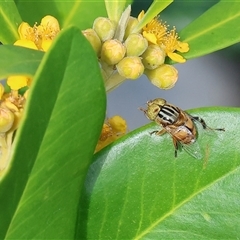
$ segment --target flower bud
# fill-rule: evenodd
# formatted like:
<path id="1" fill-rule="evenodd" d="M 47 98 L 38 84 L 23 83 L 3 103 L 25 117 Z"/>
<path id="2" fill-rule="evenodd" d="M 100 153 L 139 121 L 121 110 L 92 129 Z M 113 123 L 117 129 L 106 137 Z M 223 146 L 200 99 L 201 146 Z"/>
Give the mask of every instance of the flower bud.
<path id="1" fill-rule="evenodd" d="M 139 57 L 124 57 L 116 66 L 118 71 L 120 75 L 126 78 L 131 79 L 136 79 L 142 75 L 144 71 L 144 67 L 141 61 L 141 58 Z"/>
<path id="2" fill-rule="evenodd" d="M 149 45 L 147 49 L 142 55 L 142 61 L 145 68 L 150 69 L 154 69 L 163 64 L 165 60 L 165 52 L 157 45 L 152 45 L 154 44 L 150 45 Z"/>
<path id="3" fill-rule="evenodd" d="M 119 41 L 114 39 L 115 40 L 108 40 L 103 43 L 101 51 L 101 59 L 109 65 L 113 65 L 118 63 L 124 56 L 126 52 L 126 49 L 124 45 Z"/>
<path id="4" fill-rule="evenodd" d="M 87 39 L 90 43 L 93 48 L 99 57 L 100 54 L 101 46 L 102 45 L 101 41 L 96 32 L 92 29 L 87 29 L 82 31 L 83 34 Z"/>
<path id="5" fill-rule="evenodd" d="M 145 70 L 145 73 L 148 78 L 151 82 L 153 84 L 159 88 L 164 89 L 168 89 L 172 88 L 175 84 L 178 78 L 178 73 L 177 69 L 170 65 L 164 64 L 153 70 Z"/>
<path id="6" fill-rule="evenodd" d="M 127 37 L 132 33 L 132 31 L 139 22 L 138 19 L 131 16 L 130 16 L 128 21 L 127 26 L 125 30 L 124 40 L 128 38 Z"/>
<path id="7" fill-rule="evenodd" d="M 99 18 L 96 18 L 93 24 L 93 28 L 96 32 L 103 43 L 105 41 L 113 38 L 115 31 L 115 25 L 110 19 L 102 17 L 97 17 Z"/>
<path id="8" fill-rule="evenodd" d="M 0 133 L 4 133 L 8 131 L 12 126 L 14 121 L 14 115 L 9 109 L 0 107 Z"/>
<path id="9" fill-rule="evenodd" d="M 115 115 L 117 116 L 113 116 L 113 117 L 108 119 L 108 122 L 112 128 L 112 130 L 116 133 L 120 133 L 118 134 L 123 133 L 121 134 L 126 133 L 127 129 L 127 124 L 125 118 L 124 120 L 121 116 Z"/>
<path id="10" fill-rule="evenodd" d="M 127 56 L 139 56 L 146 50 L 148 46 L 148 42 L 142 35 L 137 33 L 134 33 L 129 35 L 124 44 L 126 47 Z"/>

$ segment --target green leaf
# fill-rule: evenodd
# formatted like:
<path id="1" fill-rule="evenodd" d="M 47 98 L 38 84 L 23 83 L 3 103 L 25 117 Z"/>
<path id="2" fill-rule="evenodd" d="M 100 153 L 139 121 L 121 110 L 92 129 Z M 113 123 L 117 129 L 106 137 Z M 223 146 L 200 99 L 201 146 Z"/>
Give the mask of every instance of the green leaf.
<path id="1" fill-rule="evenodd" d="M 1 28 L 0 35 L 0 42 L 2 42 L 4 44 L 13 44 L 18 38 L 19 40 L 19 35 L 17 29 L 18 31 L 18 26 L 22 21 L 17 8 L 13 0 L 10 0 L 6 1 L 0 1 L 0 24 Z"/>
<path id="2" fill-rule="evenodd" d="M 32 1 L 18 0 L 17 3 L 18 8 L 24 21 L 29 22 L 31 26 L 36 22 L 40 23 L 42 18 L 47 15 L 51 15 L 58 19 L 61 28 L 64 28 L 68 26 L 73 25 L 80 27 L 82 30 L 88 28 L 92 27 L 93 22 L 96 17 L 101 16 L 106 16 L 106 11 L 105 7 L 104 0 L 86 1 L 82 0 L 74 1 L 61 1 L 57 0 L 45 1 Z M 29 9 L 38 9 L 38 11 L 29 11 Z"/>
<path id="3" fill-rule="evenodd" d="M 127 4 L 131 4 L 132 1 L 128 0 L 114 1 L 105 0 L 105 3 L 108 16 L 110 20 L 117 22 L 119 22 L 121 16 L 123 12 L 127 6 Z"/>
<path id="4" fill-rule="evenodd" d="M 86 179 L 84 198 L 81 211 L 83 223 L 79 227 L 82 239 L 220 239 L 237 239 L 240 231 L 239 204 L 240 194 L 239 190 L 240 172 L 240 152 L 239 143 L 240 109 L 232 108 L 204 108 L 195 110 L 190 113 L 203 117 L 210 127 L 225 127 L 225 132 L 214 132 L 210 133 L 198 126 L 199 132 L 198 142 L 205 156 L 202 160 L 197 160 L 184 151 L 178 153 L 178 157 L 174 158 L 174 149 L 170 135 L 166 134 L 161 136 L 149 135 L 152 131 L 160 129 L 154 122 L 131 133 L 95 155 L 95 161 L 91 166 Z"/>
<path id="5" fill-rule="evenodd" d="M 39 65 L 44 54 L 43 52 L 26 48 L 17 46 L 9 45 L 2 45 L 4 46 L 0 46 L 0 56 L 2 56 L 0 59 L 0 79 L 2 79 L 10 75 L 21 75 L 34 76 L 35 73 Z"/>
<path id="6" fill-rule="evenodd" d="M 105 90 L 96 56 L 87 40 L 80 32 L 78 28 L 72 27 L 63 30 L 58 36 L 53 46 L 45 55 L 37 71 L 30 93 L 21 128 L 17 132 L 12 162 L 7 174 L 1 179 L 0 190 L 0 239 L 74 239 L 78 205 L 84 180 L 88 167 L 91 162 L 96 143 L 100 133 L 105 115 Z"/>
<path id="7" fill-rule="evenodd" d="M 144 16 L 140 21 L 138 25 L 135 27 L 133 31 L 136 32 L 137 32 L 141 29 L 155 17 L 169 5 L 174 1 L 172 0 L 167 0 L 163 1 L 159 0 L 155 0 L 151 5 L 147 11 Z"/>
<path id="8" fill-rule="evenodd" d="M 240 41 L 240 23 L 240 1 L 220 1 L 198 18 L 183 29 L 180 33 L 181 41 L 189 43 L 190 51 L 182 55 L 187 59 L 195 58 L 224 48 L 232 45 Z"/>

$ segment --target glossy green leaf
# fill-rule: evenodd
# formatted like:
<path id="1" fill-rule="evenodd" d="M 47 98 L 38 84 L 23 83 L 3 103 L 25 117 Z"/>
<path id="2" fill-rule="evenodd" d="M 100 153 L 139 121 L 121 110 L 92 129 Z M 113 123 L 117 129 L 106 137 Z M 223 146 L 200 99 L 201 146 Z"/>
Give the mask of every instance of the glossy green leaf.
<path id="1" fill-rule="evenodd" d="M 13 44 L 19 37 L 18 31 L 18 26 L 22 21 L 17 8 L 14 1 L 13 0 L 9 0 L 7 1 L 0 1 L 0 24 L 1 28 L 0 35 L 0 42 L 4 44 Z"/>
<path id="2" fill-rule="evenodd" d="M 106 16 L 106 12 L 104 0 L 87 1 L 83 0 L 73 1 L 61 1 L 57 0 L 45 1 L 34 1 L 16 0 L 18 8 L 20 12 L 23 19 L 28 22 L 32 25 L 36 22 L 40 23 L 41 19 L 46 15 L 51 15 L 57 18 L 60 24 L 60 28 L 64 28 L 70 25 L 74 25 L 84 29 L 92 27 L 93 22 L 96 17 L 101 16 Z M 38 11 L 29 11 L 29 9 L 38 9 Z"/>
<path id="3" fill-rule="evenodd" d="M 95 162 L 91 165 L 85 184 L 85 192 L 81 212 L 84 224 L 79 225 L 79 229 L 82 239 L 206 239 L 238 239 L 240 230 L 239 205 L 240 194 L 239 190 L 240 172 L 240 151 L 239 144 L 240 108 L 212 108 L 196 109 L 190 113 L 200 116 L 212 127 L 224 127 L 226 132 L 209 132 L 199 127 L 199 137 L 198 142 L 205 157 L 201 160 L 197 160 L 184 151 L 178 153 L 178 157 L 174 158 L 174 149 L 170 135 L 166 134 L 162 136 L 150 135 L 149 133 L 160 128 L 154 122 L 131 133 L 95 155 Z"/>
<path id="4" fill-rule="evenodd" d="M 1 179 L 0 190 L 0 239 L 74 239 L 78 205 L 84 180 L 88 167 L 91 162 L 96 143 L 99 136 L 105 115 L 105 89 L 95 54 L 90 45 L 77 28 L 73 27 L 64 29 L 57 38 L 52 48 L 45 55 L 37 71 L 31 90 L 21 128 L 18 130 L 15 141 L 16 145 L 14 151 L 11 167 L 5 177 Z"/>
<path id="5" fill-rule="evenodd" d="M 147 11 L 144 16 L 134 30 L 134 32 L 138 32 L 141 29 L 155 17 L 160 14 L 160 12 L 166 8 L 169 5 L 174 1 L 172 0 L 167 0 L 163 1 L 159 0 L 155 0 L 151 5 Z"/>
<path id="6" fill-rule="evenodd" d="M 128 0 L 117 1 L 113 1 L 105 0 L 105 3 L 108 16 L 112 21 L 118 22 L 123 12 L 127 6 L 129 3 L 130 5 L 132 1 Z"/>
<path id="7" fill-rule="evenodd" d="M 190 51 L 182 55 L 187 59 L 193 58 L 208 54 L 215 51 L 219 50 L 232 45 L 240 41 L 240 34 L 239 36 L 240 28 L 240 1 L 220 1 L 198 18 L 181 31 L 179 35 L 180 35 L 182 41 L 189 43 Z"/>
<path id="8" fill-rule="evenodd" d="M 9 45 L 2 45 L 4 46 L 0 46 L 0 57 L 1 55 L 0 62 L 0 79 L 2 79 L 10 75 L 14 75 L 18 74 L 34 76 L 35 73 L 39 65 L 44 54 L 43 52 L 26 48 L 17 46 Z"/>

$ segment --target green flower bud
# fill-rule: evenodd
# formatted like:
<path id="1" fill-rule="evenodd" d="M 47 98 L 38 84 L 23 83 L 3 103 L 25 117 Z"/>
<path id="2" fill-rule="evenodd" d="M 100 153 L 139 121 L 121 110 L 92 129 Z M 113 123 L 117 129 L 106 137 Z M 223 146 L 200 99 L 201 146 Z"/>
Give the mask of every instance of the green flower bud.
<path id="1" fill-rule="evenodd" d="M 134 33 L 129 35 L 124 44 L 126 47 L 127 56 L 139 56 L 146 50 L 148 46 L 148 42 L 142 35 L 137 33 Z"/>
<path id="2" fill-rule="evenodd" d="M 164 89 L 168 89 L 172 88 L 175 84 L 178 78 L 178 73 L 177 69 L 172 66 L 167 64 L 164 64 L 153 70 L 145 70 L 145 73 L 148 78 L 151 82 L 153 84 L 159 88 Z"/>
<path id="3" fill-rule="evenodd" d="M 82 31 L 83 34 L 87 39 L 90 43 L 94 50 L 97 54 L 98 56 L 100 55 L 100 51 L 101 49 L 102 43 L 96 32 L 92 29 L 87 29 Z"/>
<path id="4" fill-rule="evenodd" d="M 114 35 L 116 27 L 115 25 L 110 19 L 102 17 L 97 17 L 99 18 L 96 18 L 93 24 L 93 28 L 96 32 L 101 40 L 103 42 L 107 40 L 112 39 Z"/>
<path id="5" fill-rule="evenodd" d="M 128 21 L 127 26 L 125 31 L 124 40 L 128 38 L 127 37 L 132 33 L 132 31 L 139 22 L 138 19 L 131 16 L 130 16 Z"/>
<path id="6" fill-rule="evenodd" d="M 1 106 L 0 111 L 0 133 L 4 133 L 8 131 L 12 126 L 14 121 L 14 114 L 9 109 L 5 108 L 2 108 Z"/>
<path id="7" fill-rule="evenodd" d="M 145 68 L 150 69 L 154 69 L 158 67 L 164 63 L 165 59 L 165 52 L 157 45 L 149 45 L 147 49 L 142 55 L 142 61 Z"/>
<path id="8" fill-rule="evenodd" d="M 108 40 L 103 43 L 101 53 L 101 59 L 109 65 L 114 65 L 116 64 L 125 56 L 126 50 L 125 46 L 119 41 L 114 39 L 115 40 Z"/>
<path id="9" fill-rule="evenodd" d="M 118 71 L 120 75 L 126 78 L 131 79 L 136 79 L 140 77 L 143 73 L 144 71 L 144 67 L 141 61 L 141 58 L 139 57 L 124 57 L 116 66 Z"/>

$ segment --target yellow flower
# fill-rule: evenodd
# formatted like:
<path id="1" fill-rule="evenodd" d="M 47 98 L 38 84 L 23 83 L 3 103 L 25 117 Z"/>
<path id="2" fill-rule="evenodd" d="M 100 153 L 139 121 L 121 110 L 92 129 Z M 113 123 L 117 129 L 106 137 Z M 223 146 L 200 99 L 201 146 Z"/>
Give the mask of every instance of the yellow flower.
<path id="1" fill-rule="evenodd" d="M 100 150 L 111 143 L 125 134 L 126 134 L 127 130 L 127 122 L 120 116 L 116 115 L 111 118 L 107 119 L 108 120 L 104 123 L 101 134 L 95 150 L 95 152 L 101 151 Z"/>
<path id="2" fill-rule="evenodd" d="M 60 31 L 59 23 L 58 23 L 57 19 L 49 15 L 48 15 L 43 18 L 42 19 L 40 25 L 36 25 L 38 24 L 36 22 L 32 28 L 28 23 L 24 22 L 22 22 L 19 26 L 18 30 L 19 34 L 21 40 L 32 42 L 32 44 L 28 43 L 26 47 L 30 46 L 34 44 L 38 50 L 47 51 L 52 41 Z M 24 46 L 26 45 L 22 45 L 20 46 Z M 29 47 L 32 48 L 34 47 Z"/>
<path id="3" fill-rule="evenodd" d="M 182 63 L 186 61 L 180 54 L 174 52 L 178 51 L 182 53 L 187 52 L 189 51 L 189 47 L 187 43 L 181 42 L 179 40 L 178 33 L 177 35 L 176 30 L 175 26 L 172 30 L 168 31 L 168 26 L 160 20 L 159 21 L 159 16 L 153 19 L 144 27 L 143 28 L 143 35 L 149 42 L 153 44 L 158 45 L 165 50 L 166 55 L 174 61 L 177 62 Z M 139 15 L 140 20 L 143 16 L 142 12 Z"/>

